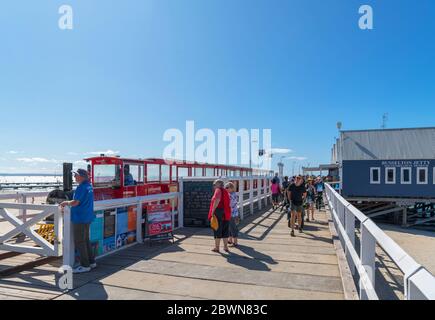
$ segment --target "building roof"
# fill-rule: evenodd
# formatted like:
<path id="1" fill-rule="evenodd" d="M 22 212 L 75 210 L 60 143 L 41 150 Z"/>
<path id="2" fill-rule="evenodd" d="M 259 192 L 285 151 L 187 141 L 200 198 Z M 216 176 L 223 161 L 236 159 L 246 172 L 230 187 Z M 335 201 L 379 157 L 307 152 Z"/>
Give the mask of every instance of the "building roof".
<path id="1" fill-rule="evenodd" d="M 341 131 L 341 148 L 342 155 L 341 160 L 389 160 L 412 159 L 435 159 L 435 127 L 429 128 L 411 128 L 389 129 L 363 130 Z"/>

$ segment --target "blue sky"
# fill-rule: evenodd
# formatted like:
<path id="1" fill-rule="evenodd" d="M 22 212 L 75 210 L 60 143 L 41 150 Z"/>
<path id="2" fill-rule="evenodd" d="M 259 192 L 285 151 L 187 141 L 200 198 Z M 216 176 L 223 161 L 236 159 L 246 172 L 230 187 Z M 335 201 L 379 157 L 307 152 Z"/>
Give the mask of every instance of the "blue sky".
<path id="1" fill-rule="evenodd" d="M 78 161 L 93 152 L 113 150 L 124 156 L 141 157 L 160 156 L 166 143 L 162 138 L 165 130 L 171 128 L 184 129 L 186 120 L 194 120 L 197 128 L 260 128 L 272 128 L 272 147 L 293 149 L 287 157 L 303 157 L 296 165 L 329 163 L 330 149 L 337 133 L 336 121 L 343 121 L 343 129 L 380 128 L 383 113 L 389 113 L 388 128 L 435 126 L 435 20 L 435 3 L 431 0 L 410 1 L 328 0 L 235 0 L 125 0 L 27 1 L 17 0 L 2 3 L 0 14 L 0 38 L 2 42 L 0 58 L 0 172 L 53 172 L 61 161 Z M 70 4 L 74 11 L 74 30 L 58 29 L 58 8 L 63 4 Z M 359 7 L 365 4 L 372 5 L 374 12 L 374 31 L 358 29 Z M 291 168 L 294 159 L 285 159 L 287 169 Z"/>

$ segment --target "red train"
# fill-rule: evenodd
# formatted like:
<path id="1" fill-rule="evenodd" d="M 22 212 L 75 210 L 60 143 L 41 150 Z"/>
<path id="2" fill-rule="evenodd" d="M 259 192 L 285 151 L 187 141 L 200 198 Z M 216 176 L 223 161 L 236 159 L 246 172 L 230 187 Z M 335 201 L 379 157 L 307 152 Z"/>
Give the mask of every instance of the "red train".
<path id="1" fill-rule="evenodd" d="M 273 171 L 226 165 L 210 164 L 173 160 L 167 160 L 155 158 L 141 159 L 130 159 L 118 157 L 102 156 L 85 159 L 88 163 L 88 169 L 94 190 L 95 201 L 119 198 L 125 198 L 178 191 L 178 181 L 179 177 L 213 177 L 217 176 L 228 177 L 248 176 L 252 174 L 264 176 L 271 175 Z M 256 186 L 256 180 L 254 180 L 254 189 Z"/>

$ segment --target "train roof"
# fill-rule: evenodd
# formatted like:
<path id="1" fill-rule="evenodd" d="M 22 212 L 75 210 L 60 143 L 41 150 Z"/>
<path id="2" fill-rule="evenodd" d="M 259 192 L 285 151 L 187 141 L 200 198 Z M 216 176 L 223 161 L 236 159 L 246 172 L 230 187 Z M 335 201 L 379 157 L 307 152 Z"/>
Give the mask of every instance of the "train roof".
<path id="1" fill-rule="evenodd" d="M 222 168 L 223 167 L 228 168 L 232 170 L 245 170 L 251 168 L 231 165 L 218 164 L 202 163 L 199 162 L 173 159 L 153 158 L 134 159 L 132 158 L 123 158 L 119 156 L 107 156 L 103 155 L 101 156 L 97 156 L 84 159 L 86 161 L 111 160 L 116 160 L 125 162 L 138 163 L 164 164 L 183 166 L 188 166 L 197 165 L 207 167 L 218 167 Z M 252 170 L 261 171 L 270 171 L 268 170 L 258 169 L 253 167 Z"/>

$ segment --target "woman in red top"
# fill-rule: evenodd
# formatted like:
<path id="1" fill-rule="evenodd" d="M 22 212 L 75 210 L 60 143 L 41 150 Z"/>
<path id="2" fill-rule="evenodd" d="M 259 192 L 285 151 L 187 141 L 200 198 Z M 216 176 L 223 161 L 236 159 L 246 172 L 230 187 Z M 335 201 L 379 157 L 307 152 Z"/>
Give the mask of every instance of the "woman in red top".
<path id="1" fill-rule="evenodd" d="M 214 214 L 217 218 L 219 223 L 219 228 L 214 232 L 215 244 L 215 248 L 211 250 L 214 252 L 220 252 L 220 240 L 223 239 L 224 246 L 224 250 L 228 253 L 229 221 L 231 220 L 231 216 L 230 197 L 228 191 L 224 187 L 224 182 L 221 180 L 216 180 L 213 184 L 214 190 L 214 194 L 210 204 L 210 208 L 208 217 L 209 222 Z"/>

